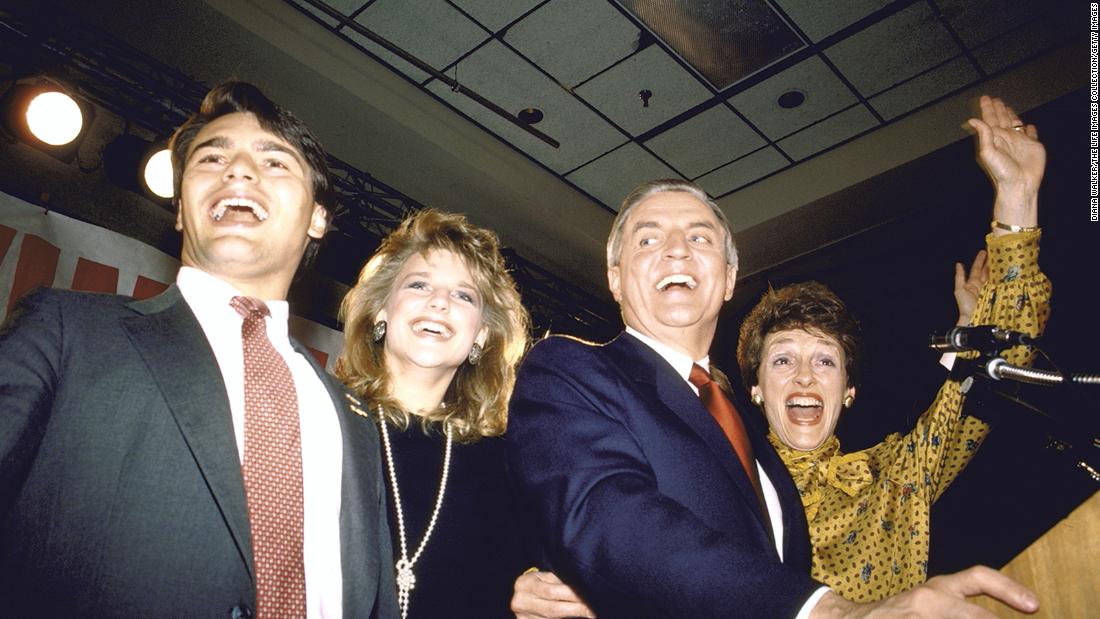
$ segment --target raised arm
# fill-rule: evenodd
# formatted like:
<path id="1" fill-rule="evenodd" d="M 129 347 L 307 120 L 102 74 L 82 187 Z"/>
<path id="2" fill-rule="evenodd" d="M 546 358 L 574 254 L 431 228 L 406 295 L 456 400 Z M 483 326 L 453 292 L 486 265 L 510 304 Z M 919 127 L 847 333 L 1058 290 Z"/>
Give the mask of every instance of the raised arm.
<path id="1" fill-rule="evenodd" d="M 980 118 L 971 118 L 968 123 L 976 132 L 978 143 L 977 155 L 979 163 L 993 184 L 995 192 L 992 217 L 992 231 L 987 237 L 987 261 L 989 274 L 973 302 L 970 319 L 971 324 L 991 324 L 1002 328 L 1025 332 L 1033 337 L 1041 336 L 1049 315 L 1050 283 L 1038 268 L 1038 193 L 1045 169 L 1046 153 L 1035 126 L 1023 123 L 1012 108 L 999 99 L 983 96 L 980 100 Z M 1023 347 L 1016 347 L 1004 355 L 1011 364 L 1030 364 L 1034 352 Z M 956 295 L 962 314 L 969 287 L 960 295 L 957 266 Z"/>
<path id="2" fill-rule="evenodd" d="M 1022 122 L 1013 110 L 999 99 L 983 96 L 980 101 L 980 117 L 968 120 L 978 137 L 978 161 L 995 187 L 991 232 L 986 238 L 987 250 L 977 255 L 968 275 L 961 264 L 956 265 L 955 294 L 960 314 L 958 324 L 991 324 L 1040 336 L 1049 315 L 1050 283 L 1038 268 L 1038 191 L 1045 167 L 1046 155 L 1035 127 Z M 869 604 L 854 604 L 829 591 L 812 610 L 811 618 L 892 616 L 993 618 L 993 614 L 966 602 L 968 596 L 989 595 L 1022 612 L 1035 612 L 1039 604 L 1034 594 L 1005 575 L 980 565 L 954 574 L 936 577 L 906 592 Z M 974 418 L 961 418 L 962 397 L 956 381 L 947 381 L 930 410 L 924 414 L 912 434 L 916 456 L 924 460 L 932 487 L 932 500 L 938 497 L 971 457 L 987 426 Z M 1029 363 L 1033 354 L 1027 347 L 1017 347 L 1004 354 L 1011 363 Z"/>
<path id="3" fill-rule="evenodd" d="M 998 99 L 982 96 L 980 103 L 980 118 L 970 119 L 969 124 L 976 132 L 978 162 L 994 185 L 995 197 L 992 211 L 993 229 L 986 237 L 987 249 L 978 254 L 968 273 L 960 263 L 955 266 L 955 296 L 959 311 L 959 324 L 992 325 L 1040 337 L 1049 316 L 1051 287 L 1038 265 L 1038 191 L 1045 167 L 1045 150 L 1037 138 L 1037 129 L 1032 125 L 1025 125 L 1011 109 Z M 947 381 L 910 436 L 913 452 L 898 452 L 901 458 L 914 458 L 926 471 L 931 502 L 938 498 L 970 460 L 988 431 L 988 426 L 978 419 L 961 416 L 964 399 L 956 381 Z M 1019 346 L 1004 352 L 1004 357 L 1012 364 L 1029 365 L 1035 354 L 1031 348 Z M 973 357 L 977 353 L 962 353 L 962 357 Z"/>

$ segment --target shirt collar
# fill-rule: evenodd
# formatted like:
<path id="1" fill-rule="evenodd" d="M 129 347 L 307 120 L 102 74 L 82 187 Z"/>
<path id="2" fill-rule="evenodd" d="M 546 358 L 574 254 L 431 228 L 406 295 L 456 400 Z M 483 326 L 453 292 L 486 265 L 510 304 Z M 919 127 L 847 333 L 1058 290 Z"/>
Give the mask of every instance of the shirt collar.
<path id="1" fill-rule="evenodd" d="M 625 331 L 649 347 L 673 367 L 673 369 L 687 382 L 693 365 L 698 364 L 709 372 L 709 354 L 698 360 L 694 360 L 689 356 L 663 343 L 643 334 L 630 326 L 626 326 Z"/>
<path id="2" fill-rule="evenodd" d="M 178 272 L 176 282 L 185 300 L 200 319 L 211 317 L 224 318 L 227 312 L 239 318 L 239 314 L 229 305 L 232 298 L 243 294 L 231 284 L 197 268 L 186 266 L 182 266 Z M 279 333 L 286 333 L 289 314 L 288 302 L 284 300 L 264 300 L 271 313 L 268 323 L 272 327 L 276 327 Z"/>

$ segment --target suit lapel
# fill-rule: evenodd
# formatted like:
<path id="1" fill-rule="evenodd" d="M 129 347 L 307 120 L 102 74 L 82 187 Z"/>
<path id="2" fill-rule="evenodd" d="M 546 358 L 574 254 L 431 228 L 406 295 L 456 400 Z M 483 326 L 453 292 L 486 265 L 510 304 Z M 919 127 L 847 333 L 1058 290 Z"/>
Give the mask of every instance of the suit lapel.
<path id="1" fill-rule="evenodd" d="M 743 414 L 743 418 L 750 435 L 757 460 L 768 476 L 779 498 L 783 513 L 783 535 L 784 563 L 800 569 L 810 570 L 810 555 L 808 541 L 808 528 L 800 496 L 786 467 L 766 437 L 767 423 L 756 410 Z M 739 408 L 742 412 L 748 409 Z"/>
<path id="2" fill-rule="evenodd" d="M 758 498 L 742 465 L 720 426 L 715 422 L 698 397 L 684 379 L 655 351 L 629 334 L 623 333 L 609 344 L 608 348 L 629 359 L 619 367 L 633 368 L 632 377 L 638 382 L 652 385 L 659 400 L 674 415 L 691 428 L 707 446 L 710 452 L 721 464 L 747 504 L 751 506 L 760 524 L 762 534 L 767 534 Z"/>
<path id="3" fill-rule="evenodd" d="M 122 319 L 122 323 L 136 349 L 145 361 L 203 476 L 248 569 L 252 573 L 252 554 L 243 481 L 226 388 L 212 350 L 201 327 L 175 285 L 159 296 L 129 304 L 139 315 Z"/>
<path id="4" fill-rule="evenodd" d="M 382 527 L 378 517 L 385 513 L 380 508 L 381 476 L 371 472 L 379 472 L 380 447 L 372 419 L 360 401 L 349 394 L 320 366 L 307 348 L 291 338 L 292 347 L 306 358 L 325 386 L 339 420 L 342 439 L 342 450 L 340 528 L 343 587 L 343 611 L 345 616 L 366 616 L 378 593 L 379 573 L 391 567 L 378 564 L 379 555 L 370 541 L 375 540 L 387 544 L 391 543 L 381 535 Z"/>

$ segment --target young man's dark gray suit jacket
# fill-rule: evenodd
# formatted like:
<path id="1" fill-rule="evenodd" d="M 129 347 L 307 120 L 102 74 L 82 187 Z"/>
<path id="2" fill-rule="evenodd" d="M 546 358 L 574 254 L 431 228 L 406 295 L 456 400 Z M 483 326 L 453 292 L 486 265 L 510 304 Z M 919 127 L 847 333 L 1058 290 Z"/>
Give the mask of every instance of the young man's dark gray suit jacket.
<path id="1" fill-rule="evenodd" d="M 13 312 L 0 336 L 0 608 L 5 616 L 186 617 L 248 617 L 255 607 L 252 553 L 243 482 L 224 382 L 203 330 L 174 285 L 160 295 L 140 302 L 116 296 L 43 289 L 26 297 Z M 326 384 L 340 419 L 343 442 L 342 499 L 340 515 L 344 617 L 388 617 L 398 616 L 376 426 L 349 410 L 343 390 L 305 353 Z"/>

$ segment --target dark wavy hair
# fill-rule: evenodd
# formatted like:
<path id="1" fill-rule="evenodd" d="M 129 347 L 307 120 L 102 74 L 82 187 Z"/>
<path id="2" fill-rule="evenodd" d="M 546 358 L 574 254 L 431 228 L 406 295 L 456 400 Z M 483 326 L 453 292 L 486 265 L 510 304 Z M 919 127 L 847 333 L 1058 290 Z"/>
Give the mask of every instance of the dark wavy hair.
<path id="1" fill-rule="evenodd" d="M 293 113 L 272 101 L 255 85 L 237 80 L 220 84 L 209 91 L 202 103 L 199 111 L 178 128 L 169 143 L 173 169 L 174 200 L 178 208 L 181 193 L 183 174 L 195 138 L 202 129 L 218 118 L 235 113 L 250 113 L 254 115 L 262 128 L 284 140 L 299 152 L 309 168 L 313 201 L 325 208 L 326 223 L 330 222 L 335 204 L 335 197 L 325 152 L 319 141 L 306 124 L 296 117 Z M 310 239 L 302 263 L 310 263 L 319 249 L 319 239 Z"/>
<path id="2" fill-rule="evenodd" d="M 446 250 L 459 257 L 469 270 L 482 301 L 482 324 L 489 328 L 481 360 L 477 365 L 463 364 L 458 369 L 445 397 L 446 404 L 422 416 L 424 423 L 451 423 L 456 441 L 467 442 L 502 434 L 506 428 L 507 406 L 515 381 L 516 366 L 527 347 L 529 319 L 513 280 L 507 271 L 495 233 L 467 222 L 465 216 L 429 209 L 411 216 L 389 235 L 361 271 L 357 282 L 344 298 L 339 315 L 345 323 L 345 346 L 337 363 L 336 374 L 354 392 L 368 400 L 373 413 L 380 406 L 387 421 L 399 427 L 407 428 L 412 417 L 393 397 L 390 391 L 390 378 L 384 363 L 383 342 L 375 342 L 372 333 L 375 318 L 387 303 L 397 277 L 409 258 L 418 253 L 424 256 L 434 250 Z"/>
<path id="3" fill-rule="evenodd" d="M 858 387 L 860 379 L 861 333 L 859 324 L 839 298 L 825 286 L 817 282 L 812 281 L 788 285 L 777 290 L 770 288 L 742 322 L 737 349 L 737 359 L 745 388 L 749 390 L 759 382 L 759 370 L 764 341 L 769 334 L 780 331 L 796 329 L 821 333 L 836 340 L 845 354 L 845 368 L 849 387 Z"/>

